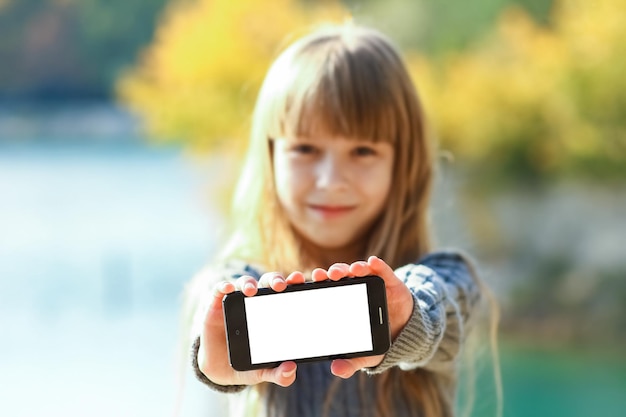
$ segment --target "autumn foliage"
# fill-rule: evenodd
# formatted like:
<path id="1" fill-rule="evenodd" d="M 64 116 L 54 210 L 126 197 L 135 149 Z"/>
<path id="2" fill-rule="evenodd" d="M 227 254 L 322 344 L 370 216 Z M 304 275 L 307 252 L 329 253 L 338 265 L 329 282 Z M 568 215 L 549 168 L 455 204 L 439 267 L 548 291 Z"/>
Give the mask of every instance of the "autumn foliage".
<path id="1" fill-rule="evenodd" d="M 625 0 L 602 0 L 595 2 L 563 0 L 556 3 L 549 27 L 534 22 L 522 9 L 508 9 L 484 40 L 466 51 L 429 61 L 419 57 L 412 59 L 416 79 L 422 88 L 443 146 L 472 165 L 502 178 L 514 178 L 533 181 L 573 176 L 594 179 L 623 179 L 626 172 L 626 53 L 626 27 L 623 23 L 620 10 L 626 9 Z"/>
<path id="2" fill-rule="evenodd" d="M 622 18 L 626 0 L 600 0 L 596 1 L 562 0 L 556 2 L 547 23 L 538 23 L 520 8 L 508 8 L 480 40 L 464 50 L 426 56 L 410 49 L 404 51 L 442 147 L 483 177 L 536 182 L 574 176 L 595 179 L 623 179 L 626 168 L 626 31 Z M 181 140 L 202 148 L 212 149 L 219 144 L 245 138 L 255 97 L 266 69 L 281 47 L 317 22 L 344 19 L 349 15 L 338 2 L 304 2 L 295 0 L 259 1 L 198 0 L 194 2 L 176 2 L 168 9 L 152 45 L 145 52 L 137 67 L 120 80 L 119 89 L 122 100 L 142 115 L 152 136 L 164 140 Z"/>
<path id="3" fill-rule="evenodd" d="M 165 14 L 153 44 L 145 51 L 138 66 L 119 80 L 118 91 L 123 101 L 142 116 L 150 133 L 155 139 L 185 141 L 200 149 L 211 149 L 225 142 L 241 143 L 246 136 L 254 101 L 265 73 L 282 46 L 318 22 L 346 19 L 349 15 L 338 2 L 328 1 L 304 3 L 294 0 L 277 0 L 270 2 L 255 0 L 198 0 L 193 2 L 183 1 L 174 2 Z"/>

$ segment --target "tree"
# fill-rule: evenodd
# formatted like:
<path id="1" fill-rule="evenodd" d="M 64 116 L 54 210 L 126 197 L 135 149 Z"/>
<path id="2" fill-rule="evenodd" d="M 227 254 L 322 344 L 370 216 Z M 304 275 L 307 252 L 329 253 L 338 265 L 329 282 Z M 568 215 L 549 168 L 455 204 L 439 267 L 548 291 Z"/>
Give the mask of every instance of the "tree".
<path id="1" fill-rule="evenodd" d="M 290 38 L 285 34 L 295 36 L 314 23 L 343 18 L 348 15 L 339 3 L 333 1 L 304 3 L 294 0 L 278 0 L 270 3 L 258 0 L 199 0 L 195 2 L 175 2 L 167 11 L 153 43 L 144 53 L 137 67 L 122 77 L 118 85 L 118 93 L 123 103 L 140 114 L 152 136 L 161 141 L 184 141 L 198 148 L 212 148 L 226 141 L 232 141 L 246 136 L 249 118 L 260 83 L 271 61 Z"/>
<path id="2" fill-rule="evenodd" d="M 50 99 L 61 100 L 75 98 L 91 98 L 106 99 L 120 70 L 131 64 L 138 49 L 143 47 L 151 38 L 157 16 L 166 0 L 23 0 L 15 1 L 5 0 L 0 3 L 0 99 Z"/>
<path id="3" fill-rule="evenodd" d="M 536 184 L 554 179 L 572 176 L 590 179 L 624 179 L 626 160 L 626 70 L 626 26 L 622 25 L 621 12 L 626 5 L 626 0 L 602 0 L 592 3 L 573 0 L 563 0 L 556 3 L 548 26 L 539 24 L 520 8 L 511 8 L 502 14 L 496 26 L 484 39 L 465 50 L 429 61 L 417 56 L 412 61 L 416 79 L 424 91 L 429 109 L 442 144 L 481 174 L 482 178 L 508 183 L 512 180 Z"/>

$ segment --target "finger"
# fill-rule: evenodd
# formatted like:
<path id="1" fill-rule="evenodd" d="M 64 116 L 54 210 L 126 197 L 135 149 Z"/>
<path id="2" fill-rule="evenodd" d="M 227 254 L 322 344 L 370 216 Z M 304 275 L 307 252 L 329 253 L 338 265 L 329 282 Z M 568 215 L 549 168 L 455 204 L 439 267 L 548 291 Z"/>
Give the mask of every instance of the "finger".
<path id="1" fill-rule="evenodd" d="M 317 268 L 313 270 L 311 275 L 314 282 L 318 282 L 323 281 L 328 279 L 327 271 L 321 268 Z"/>
<path id="2" fill-rule="evenodd" d="M 336 281 L 340 279 L 350 275 L 349 269 L 350 265 L 343 263 L 334 263 L 328 270 L 327 274 L 329 279 Z"/>
<path id="3" fill-rule="evenodd" d="M 244 275 L 236 280 L 235 285 L 238 290 L 243 292 L 247 296 L 252 296 L 256 294 L 257 290 L 257 282 L 255 278 L 247 275 Z"/>
<path id="4" fill-rule="evenodd" d="M 231 293 L 235 291 L 235 286 L 232 282 L 228 281 L 222 281 L 213 286 L 213 294 L 215 299 L 221 303 L 224 296 Z"/>
<path id="5" fill-rule="evenodd" d="M 353 263 L 349 266 L 349 272 L 354 276 L 361 277 L 373 274 L 369 265 L 366 261 L 358 261 Z"/>
<path id="6" fill-rule="evenodd" d="M 331 364 L 331 373 L 336 376 L 342 378 L 346 379 L 351 377 L 358 369 L 352 364 L 347 360 L 340 359 L 334 360 Z"/>
<path id="7" fill-rule="evenodd" d="M 213 290 L 213 298 L 210 303 L 209 308 L 213 308 L 220 307 L 222 303 L 224 296 L 235 291 L 235 287 L 233 283 L 228 281 L 223 281 L 214 285 Z"/>
<path id="8" fill-rule="evenodd" d="M 293 271 L 286 279 L 286 281 L 288 285 L 301 284 L 305 283 L 306 279 L 303 273 L 299 271 Z"/>
<path id="9" fill-rule="evenodd" d="M 381 259 L 375 256 L 370 256 L 367 262 L 370 268 L 372 273 L 381 277 L 385 282 L 387 286 L 401 284 L 402 282 L 396 276 L 393 269 L 385 262 Z"/>
<path id="10" fill-rule="evenodd" d="M 278 275 L 273 278 L 270 285 L 273 290 L 279 292 L 280 292 L 286 289 L 287 285 L 286 281 L 285 280 L 282 276 Z"/>
<path id="11" fill-rule="evenodd" d="M 292 361 L 281 363 L 278 367 L 270 369 L 265 369 L 261 370 L 261 379 L 265 381 L 272 382 L 276 384 L 281 386 L 286 387 L 292 384 L 295 380 L 297 367 L 296 363 Z"/>
<path id="12" fill-rule="evenodd" d="M 258 283 L 258 287 L 269 287 L 276 291 L 282 291 L 286 288 L 286 284 L 285 280 L 282 275 L 276 272 L 269 272 L 271 273 L 266 273 L 262 275 Z"/>
<path id="13" fill-rule="evenodd" d="M 222 303 L 223 299 L 226 295 L 235 291 L 235 287 L 233 283 L 227 281 L 223 281 L 214 285 L 213 290 L 213 296 L 206 306 L 203 308 L 206 308 L 205 319 L 205 323 L 214 323 L 215 321 L 213 316 L 216 314 L 221 315 Z"/>
<path id="14" fill-rule="evenodd" d="M 331 362 L 331 373 L 342 378 L 350 378 L 357 371 L 365 368 L 377 366 L 381 362 L 385 355 L 375 355 L 377 356 L 372 356 L 349 359 L 338 359 Z"/>

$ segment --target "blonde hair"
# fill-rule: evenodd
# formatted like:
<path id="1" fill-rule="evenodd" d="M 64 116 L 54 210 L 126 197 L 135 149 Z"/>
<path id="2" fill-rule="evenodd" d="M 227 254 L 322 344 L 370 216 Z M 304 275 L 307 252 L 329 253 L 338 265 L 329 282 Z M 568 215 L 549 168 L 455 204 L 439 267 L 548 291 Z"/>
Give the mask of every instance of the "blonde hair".
<path id="1" fill-rule="evenodd" d="M 233 217 L 235 224 L 233 236 L 223 255 L 227 257 L 239 257 L 258 262 L 273 270 L 287 272 L 296 269 L 315 267 L 302 249 L 297 235 L 286 219 L 274 188 L 272 165 L 272 139 L 279 137 L 306 137 L 321 133 L 360 140 L 387 141 L 393 144 L 395 152 L 392 186 L 386 208 L 371 229 L 363 255 L 378 255 L 394 268 L 416 260 L 430 249 L 428 218 L 427 214 L 433 172 L 432 147 L 427 135 L 422 109 L 416 90 L 399 54 L 386 37 L 377 31 L 349 24 L 337 26 L 326 26 L 295 42 L 279 56 L 269 70 L 259 94 L 254 113 L 249 147 L 243 170 L 234 196 Z"/>
<path id="2" fill-rule="evenodd" d="M 428 211 L 434 167 L 433 150 L 418 94 L 400 55 L 389 39 L 377 31 L 349 23 L 337 26 L 325 26 L 293 43 L 275 61 L 264 80 L 255 108 L 247 157 L 234 197 L 232 238 L 221 256 L 240 258 L 259 263 L 268 269 L 285 273 L 316 267 L 301 246 L 298 236 L 284 214 L 275 190 L 272 166 L 272 139 L 280 137 L 312 137 L 320 133 L 359 140 L 387 141 L 393 145 L 395 158 L 392 185 L 386 207 L 369 232 L 363 256 L 378 255 L 394 268 L 416 261 L 431 249 Z M 393 415 L 397 403 L 387 394 L 392 391 L 402 399 L 403 412 L 411 415 L 431 417 L 453 415 L 456 379 L 421 369 L 403 371 L 395 368 L 373 377 L 378 391 L 377 415 Z M 267 415 L 280 415 L 280 405 L 272 402 L 274 385 L 261 384 L 254 388 L 253 395 L 260 399 Z M 334 391 L 332 387 L 327 398 L 329 404 Z"/>

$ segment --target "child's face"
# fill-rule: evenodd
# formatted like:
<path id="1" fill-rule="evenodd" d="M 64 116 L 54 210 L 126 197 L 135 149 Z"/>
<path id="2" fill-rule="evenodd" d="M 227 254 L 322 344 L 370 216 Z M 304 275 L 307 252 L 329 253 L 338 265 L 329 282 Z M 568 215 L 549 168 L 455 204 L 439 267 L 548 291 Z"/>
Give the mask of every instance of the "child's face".
<path id="1" fill-rule="evenodd" d="M 394 155 L 393 145 L 386 142 L 372 142 L 329 137 L 316 137 L 312 138 L 285 139 L 283 138 L 274 140 L 273 162 L 276 188 L 279 199 L 290 221 L 301 236 L 322 250 L 345 249 L 352 247 L 361 247 L 364 242 L 360 241 L 384 208 L 391 184 Z"/>

